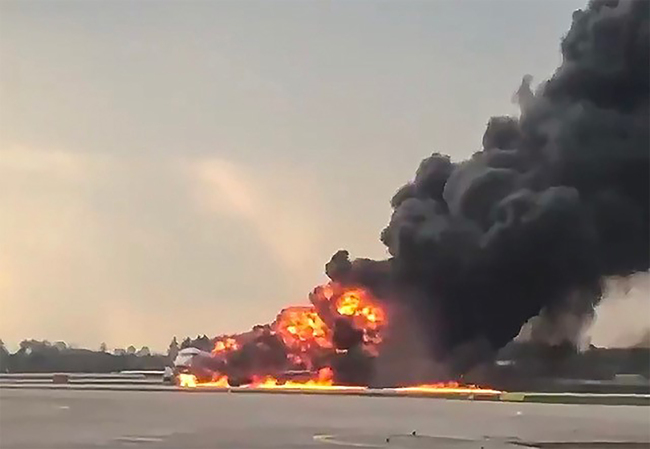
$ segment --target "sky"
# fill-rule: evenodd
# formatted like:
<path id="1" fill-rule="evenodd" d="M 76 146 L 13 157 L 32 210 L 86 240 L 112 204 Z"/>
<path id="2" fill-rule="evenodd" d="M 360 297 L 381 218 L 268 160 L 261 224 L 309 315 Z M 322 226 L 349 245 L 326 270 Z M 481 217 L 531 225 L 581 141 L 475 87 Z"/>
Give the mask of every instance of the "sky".
<path id="1" fill-rule="evenodd" d="M 0 1 L 0 337 L 12 347 L 25 338 L 60 340 L 86 347 L 144 345 L 164 351 L 172 337 L 241 331 L 272 319 L 285 304 L 306 303 L 309 290 L 326 280 L 323 267 L 333 252 L 344 247 L 357 257 L 383 257 L 387 254 L 378 237 L 390 216 L 389 198 L 400 185 L 411 179 L 420 160 L 437 150 L 459 161 L 478 149 L 489 116 L 518 113 L 510 100 L 524 73 L 531 73 L 538 82 L 549 76 L 560 62 L 559 41 L 570 25 L 572 12 L 586 3 L 572 0 L 350 1 L 151 1 L 147 2 L 13 1 Z M 638 298 L 650 291 L 645 280 Z M 600 332 L 608 336 L 615 323 Z"/>

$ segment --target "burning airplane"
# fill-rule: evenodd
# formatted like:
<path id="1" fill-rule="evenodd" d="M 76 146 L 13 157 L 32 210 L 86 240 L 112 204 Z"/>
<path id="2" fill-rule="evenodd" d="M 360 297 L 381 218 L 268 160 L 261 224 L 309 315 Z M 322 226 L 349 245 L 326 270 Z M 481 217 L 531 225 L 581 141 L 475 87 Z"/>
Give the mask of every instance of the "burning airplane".
<path id="1" fill-rule="evenodd" d="M 180 353 L 176 361 L 181 386 L 205 385 L 216 386 L 256 385 L 260 387 L 285 386 L 305 386 L 318 387 L 348 384 L 368 384 L 367 376 L 360 382 L 354 382 L 350 376 L 346 377 L 345 368 L 348 358 L 355 358 L 354 369 L 358 370 L 358 359 L 366 360 L 368 365 L 378 355 L 383 333 L 387 323 L 386 312 L 373 295 L 361 287 L 345 288 L 334 282 L 315 288 L 310 296 L 311 304 L 288 307 L 282 310 L 271 324 L 255 326 L 250 332 L 235 335 L 221 336 L 214 339 L 214 347 L 210 353 L 189 348 Z"/>
<path id="2" fill-rule="evenodd" d="M 563 62 L 550 79 L 533 90 L 527 75 L 515 97 L 521 108 L 521 117 L 494 117 L 488 121 L 481 149 L 467 160 L 457 162 L 437 152 L 422 161 L 412 180 L 399 189 L 390 202 L 394 212 L 380 236 L 390 255 L 387 260 L 351 259 L 346 250 L 337 251 L 325 268 L 331 282 L 312 291 L 309 305 L 285 308 L 270 325 L 258 326 L 248 333 L 217 338 L 213 352 L 202 363 L 208 381 L 232 385 L 277 385 L 306 375 L 300 382 L 318 385 L 374 385 L 407 386 L 457 380 L 518 336 L 523 324 L 530 323 L 532 339 L 550 344 L 575 343 L 601 298 L 603 279 L 649 270 L 650 160 L 649 104 L 650 4 L 647 0 L 592 0 L 586 9 L 574 12 L 572 25 L 561 45 Z"/>

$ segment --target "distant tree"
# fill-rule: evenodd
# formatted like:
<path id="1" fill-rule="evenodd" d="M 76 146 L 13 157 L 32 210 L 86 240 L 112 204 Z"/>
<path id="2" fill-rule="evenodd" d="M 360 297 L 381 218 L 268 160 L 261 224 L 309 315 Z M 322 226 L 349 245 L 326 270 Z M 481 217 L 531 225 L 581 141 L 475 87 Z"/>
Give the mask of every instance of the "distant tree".
<path id="1" fill-rule="evenodd" d="M 94 372 L 99 373 L 118 372 L 124 370 L 161 370 L 168 363 L 166 357 L 162 355 L 150 355 L 146 357 L 123 357 L 127 352 L 123 349 L 116 349 L 113 355 L 103 352 L 84 349 L 76 349 L 68 348 L 64 351 L 60 351 L 55 345 L 51 345 L 44 341 L 31 339 L 20 342 L 20 349 L 13 354 L 9 353 L 0 341 L 0 372 L 21 372 L 32 373 L 39 372 L 43 373 L 50 372 Z M 145 347 L 138 352 L 145 355 L 150 353 L 149 349 Z"/>
<path id="2" fill-rule="evenodd" d="M 135 354 L 139 357 L 150 356 L 151 354 L 150 349 L 146 346 L 144 346 Z"/>
<path id="3" fill-rule="evenodd" d="M 107 352 L 107 346 L 105 342 L 102 342 L 100 345 L 99 351 L 103 353 Z"/>
<path id="4" fill-rule="evenodd" d="M 136 353 L 136 349 L 133 345 L 129 345 L 126 351 L 127 354 L 132 355 Z"/>
<path id="5" fill-rule="evenodd" d="M 7 372 L 9 369 L 10 358 L 10 354 L 8 350 L 6 348 L 4 343 L 0 338 L 0 372 Z"/>
<path id="6" fill-rule="evenodd" d="M 167 355 L 168 358 L 173 361 L 176 357 L 179 351 L 179 345 L 176 336 L 174 336 L 168 348 Z"/>
<path id="7" fill-rule="evenodd" d="M 58 341 L 54 343 L 53 347 L 58 350 L 61 351 L 68 349 L 68 347 L 66 343 L 62 341 Z"/>
<path id="8" fill-rule="evenodd" d="M 180 349 L 183 349 L 191 347 L 192 343 L 190 337 L 186 337 L 181 344 Z"/>
<path id="9" fill-rule="evenodd" d="M 37 341 L 32 339 L 33 340 L 24 340 L 20 342 L 19 347 L 19 353 L 23 353 L 28 355 L 32 353 L 35 347 L 39 344 L 41 344 Z"/>

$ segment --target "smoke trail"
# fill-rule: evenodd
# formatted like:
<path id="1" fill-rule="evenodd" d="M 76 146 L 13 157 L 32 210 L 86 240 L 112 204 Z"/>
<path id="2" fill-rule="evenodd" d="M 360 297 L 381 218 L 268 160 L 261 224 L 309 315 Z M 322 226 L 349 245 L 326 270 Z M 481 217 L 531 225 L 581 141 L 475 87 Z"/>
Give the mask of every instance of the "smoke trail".
<path id="1" fill-rule="evenodd" d="M 453 162 L 448 156 L 436 153 L 422 161 L 413 180 L 398 190 L 392 199 L 393 215 L 380 237 L 393 257 L 385 261 L 349 260 L 347 252 L 339 251 L 326 266 L 327 275 L 338 282 L 362 284 L 411 314 L 426 337 L 430 355 L 438 359 L 463 359 L 456 368 L 461 372 L 476 362 L 477 352 L 501 348 L 518 334 L 523 324 L 534 316 L 532 337 L 550 342 L 574 341 L 600 299 L 602 278 L 647 270 L 649 265 L 649 131 L 650 3 L 646 0 L 599 0 L 574 13 L 572 26 L 561 43 L 563 62 L 552 77 L 533 92 L 530 87 L 531 78 L 526 76 L 515 97 L 521 107 L 521 118 L 495 117 L 489 120 L 483 139 L 483 149 L 464 162 Z M 400 333 L 399 327 L 393 325 L 391 332 Z"/>

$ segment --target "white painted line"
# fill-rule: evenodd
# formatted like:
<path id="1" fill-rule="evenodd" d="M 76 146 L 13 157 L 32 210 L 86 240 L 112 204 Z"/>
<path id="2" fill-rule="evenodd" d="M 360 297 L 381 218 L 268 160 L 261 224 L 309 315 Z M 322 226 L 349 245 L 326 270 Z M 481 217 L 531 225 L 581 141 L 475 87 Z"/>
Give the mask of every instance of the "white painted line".
<path id="1" fill-rule="evenodd" d="M 373 448 L 385 448 L 385 445 L 379 445 L 363 443 L 358 443 L 345 441 L 337 439 L 336 435 L 314 435 L 313 437 L 314 441 L 317 441 L 326 444 L 338 446 L 354 447 Z"/>
<path id="2" fill-rule="evenodd" d="M 163 438 L 155 437 L 140 437 L 134 436 L 132 437 L 128 436 L 124 436 L 126 437 L 122 437 L 116 438 L 116 441 L 130 443 L 155 443 L 164 441 Z"/>

